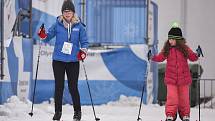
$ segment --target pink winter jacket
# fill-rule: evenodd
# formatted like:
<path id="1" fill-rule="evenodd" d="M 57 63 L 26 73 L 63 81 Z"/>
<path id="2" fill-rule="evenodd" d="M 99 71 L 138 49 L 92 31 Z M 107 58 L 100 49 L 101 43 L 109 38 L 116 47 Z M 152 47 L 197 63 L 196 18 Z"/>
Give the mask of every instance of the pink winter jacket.
<path id="1" fill-rule="evenodd" d="M 170 49 L 168 57 L 165 57 L 163 53 L 164 52 L 160 52 L 159 54 L 152 57 L 152 60 L 157 62 L 161 62 L 167 59 L 167 63 L 165 73 L 165 84 L 182 85 L 190 85 L 192 83 L 192 79 L 191 76 L 190 71 L 187 60 L 188 59 L 191 61 L 196 61 L 198 58 L 197 54 L 193 52 L 189 47 L 188 50 L 188 58 L 185 57 L 184 56 L 182 52 L 181 52 L 177 49 L 173 47 L 173 48 Z"/>

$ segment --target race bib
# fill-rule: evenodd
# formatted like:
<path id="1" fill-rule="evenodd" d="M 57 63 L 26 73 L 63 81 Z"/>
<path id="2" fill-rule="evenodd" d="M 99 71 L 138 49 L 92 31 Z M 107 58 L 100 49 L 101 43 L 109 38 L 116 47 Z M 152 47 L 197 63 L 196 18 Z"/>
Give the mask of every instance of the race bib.
<path id="1" fill-rule="evenodd" d="M 72 48 L 73 44 L 68 42 L 64 42 L 63 47 L 61 52 L 65 54 L 69 54 L 70 55 L 72 51 Z"/>

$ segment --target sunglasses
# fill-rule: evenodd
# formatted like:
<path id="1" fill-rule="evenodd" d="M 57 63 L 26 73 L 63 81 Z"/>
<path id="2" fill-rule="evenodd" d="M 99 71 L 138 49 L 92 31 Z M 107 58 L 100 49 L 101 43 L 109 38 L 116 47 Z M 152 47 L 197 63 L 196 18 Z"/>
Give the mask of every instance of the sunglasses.
<path id="1" fill-rule="evenodd" d="M 64 10 L 63 13 L 72 13 L 72 11 L 70 10 Z"/>

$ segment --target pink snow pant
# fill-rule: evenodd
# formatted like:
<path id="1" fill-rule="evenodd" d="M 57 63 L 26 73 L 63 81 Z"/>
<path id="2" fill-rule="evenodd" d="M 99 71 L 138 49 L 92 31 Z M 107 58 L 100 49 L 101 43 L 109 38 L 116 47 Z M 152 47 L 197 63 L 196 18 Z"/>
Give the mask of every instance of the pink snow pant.
<path id="1" fill-rule="evenodd" d="M 173 85 L 167 84 L 167 99 L 165 107 L 165 110 L 166 116 L 170 116 L 175 117 L 175 116 L 177 112 L 178 110 L 181 117 L 186 116 L 190 116 L 190 108 L 189 91 L 189 85 Z"/>

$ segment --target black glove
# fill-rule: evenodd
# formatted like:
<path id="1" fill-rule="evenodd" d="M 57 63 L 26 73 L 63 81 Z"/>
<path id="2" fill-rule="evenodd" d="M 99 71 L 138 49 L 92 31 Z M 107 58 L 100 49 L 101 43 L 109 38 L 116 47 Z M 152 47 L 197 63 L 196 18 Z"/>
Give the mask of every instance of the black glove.
<path id="1" fill-rule="evenodd" d="M 203 57 L 204 57 L 202 51 L 201 47 L 200 46 L 199 44 L 198 47 L 196 50 L 198 57 L 202 56 Z"/>
<path id="2" fill-rule="evenodd" d="M 152 57 L 152 53 L 150 49 L 147 54 L 148 60 L 149 61 Z"/>

